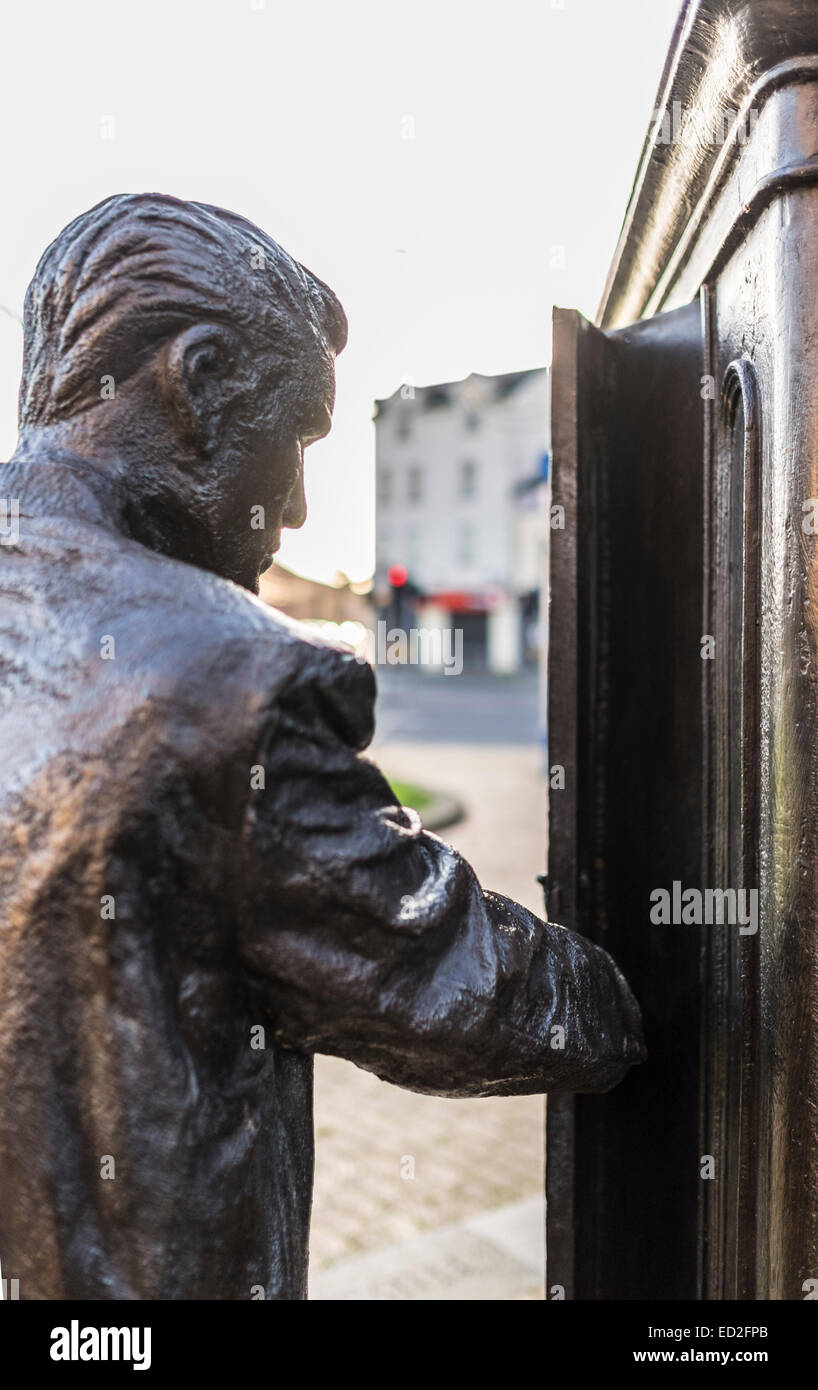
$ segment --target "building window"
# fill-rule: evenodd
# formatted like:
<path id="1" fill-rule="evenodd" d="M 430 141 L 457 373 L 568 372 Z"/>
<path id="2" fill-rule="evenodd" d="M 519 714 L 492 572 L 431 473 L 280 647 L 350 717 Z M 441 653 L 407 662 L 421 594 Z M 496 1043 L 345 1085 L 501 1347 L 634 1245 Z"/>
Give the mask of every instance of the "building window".
<path id="1" fill-rule="evenodd" d="M 464 523 L 459 527 L 457 542 L 457 560 L 460 565 L 466 567 L 473 565 L 476 557 L 476 538 L 475 527 L 470 523 Z"/>
<path id="2" fill-rule="evenodd" d="M 459 494 L 461 499 L 466 500 L 475 498 L 477 494 L 477 464 L 470 459 L 460 464 Z"/>
<path id="3" fill-rule="evenodd" d="M 482 421 L 478 413 L 472 410 L 467 413 L 465 422 L 466 424 L 466 428 L 471 432 L 476 432 L 480 427 Z"/>
<path id="4" fill-rule="evenodd" d="M 380 506 L 388 506 L 393 501 L 393 471 L 389 468 L 379 468 L 377 478 L 377 500 Z"/>
<path id="5" fill-rule="evenodd" d="M 406 564 L 410 578 L 414 578 L 422 567 L 422 540 L 420 526 L 413 524 L 406 529 Z"/>
<path id="6" fill-rule="evenodd" d="M 412 503 L 417 503 L 422 500 L 423 492 L 423 469 L 418 465 L 412 465 L 408 470 L 408 475 L 407 491 L 408 501 Z"/>

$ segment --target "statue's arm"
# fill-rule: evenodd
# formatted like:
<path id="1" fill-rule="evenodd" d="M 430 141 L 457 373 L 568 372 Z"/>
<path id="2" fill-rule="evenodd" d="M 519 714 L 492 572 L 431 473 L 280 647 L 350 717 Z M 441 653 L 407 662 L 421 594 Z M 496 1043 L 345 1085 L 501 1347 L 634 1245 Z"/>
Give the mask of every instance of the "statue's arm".
<path id="1" fill-rule="evenodd" d="M 542 921 L 509 899 L 482 890 L 467 862 L 452 848 L 422 829 L 415 814 L 396 806 L 393 792 L 378 770 L 332 730 L 302 695 L 298 709 L 280 709 L 265 751 L 265 787 L 255 795 L 244 830 L 246 899 L 238 928 L 243 962 L 267 999 L 279 1041 L 310 1050 L 342 1056 L 388 1080 L 421 1091 L 451 1096 L 610 1089 L 643 1054 L 639 1010 L 623 977 L 607 953 L 571 931 Z"/>

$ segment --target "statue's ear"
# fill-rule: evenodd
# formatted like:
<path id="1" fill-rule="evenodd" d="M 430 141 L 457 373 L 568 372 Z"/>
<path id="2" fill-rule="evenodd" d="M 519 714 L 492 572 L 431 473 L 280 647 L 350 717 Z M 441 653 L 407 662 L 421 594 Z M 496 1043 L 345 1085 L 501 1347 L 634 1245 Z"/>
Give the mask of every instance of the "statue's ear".
<path id="1" fill-rule="evenodd" d="M 163 370 L 163 388 L 168 403 L 177 415 L 183 428 L 201 454 L 210 455 L 217 448 L 222 432 L 224 417 L 240 386 L 236 371 L 239 347 L 238 338 L 234 331 L 221 324 L 204 323 L 193 326 L 176 336 L 167 347 Z"/>

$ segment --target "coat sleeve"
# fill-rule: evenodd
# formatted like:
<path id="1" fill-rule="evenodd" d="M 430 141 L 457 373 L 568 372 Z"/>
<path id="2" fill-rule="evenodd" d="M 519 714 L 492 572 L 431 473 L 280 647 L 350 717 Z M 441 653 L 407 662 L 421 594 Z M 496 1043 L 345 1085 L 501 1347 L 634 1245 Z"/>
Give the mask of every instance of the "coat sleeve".
<path id="1" fill-rule="evenodd" d="M 639 1009 L 621 972 L 604 950 L 561 926 L 541 921 L 513 901 L 482 889 L 467 861 L 435 835 L 424 831 L 415 812 L 400 807 L 383 775 L 358 752 L 370 733 L 374 683 L 370 669 L 333 651 L 330 669 L 322 652 L 276 701 L 259 758 L 265 784 L 254 792 L 245 821 L 243 875 L 247 889 L 238 927 L 240 954 L 252 987 L 258 990 L 279 1044 L 343 1057 L 389 1081 L 418 1091 L 453 1097 L 557 1091 L 604 1091 L 615 1085 L 644 1054 Z"/>

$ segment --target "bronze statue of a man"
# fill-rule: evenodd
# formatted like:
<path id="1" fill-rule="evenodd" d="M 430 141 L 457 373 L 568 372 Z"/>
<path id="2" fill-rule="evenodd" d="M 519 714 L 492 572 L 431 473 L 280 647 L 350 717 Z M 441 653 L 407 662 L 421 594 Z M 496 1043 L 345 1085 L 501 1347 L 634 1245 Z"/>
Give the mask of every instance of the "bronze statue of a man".
<path id="1" fill-rule="evenodd" d="M 643 1055 L 639 1011 L 620 972 L 602 949 L 480 887 L 468 863 L 399 806 L 379 771 L 359 754 L 372 737 L 374 673 L 348 653 L 303 637 L 253 595 L 285 528 L 304 523 L 303 450 L 330 429 L 336 356 L 346 341 L 346 318 L 333 292 L 245 219 L 219 209 L 157 195 L 111 197 L 70 224 L 44 254 L 27 295 L 19 447 L 0 475 L 8 515 L 0 556 L 0 1263 L 23 1299 L 244 1299 L 304 1297 L 313 1163 L 312 1054 L 327 1051 L 417 1091 L 457 1097 L 608 1089 Z"/>

